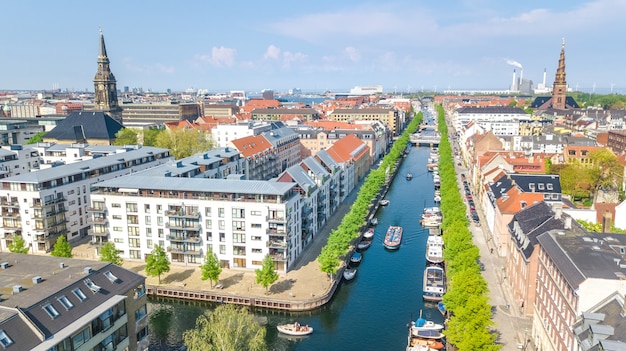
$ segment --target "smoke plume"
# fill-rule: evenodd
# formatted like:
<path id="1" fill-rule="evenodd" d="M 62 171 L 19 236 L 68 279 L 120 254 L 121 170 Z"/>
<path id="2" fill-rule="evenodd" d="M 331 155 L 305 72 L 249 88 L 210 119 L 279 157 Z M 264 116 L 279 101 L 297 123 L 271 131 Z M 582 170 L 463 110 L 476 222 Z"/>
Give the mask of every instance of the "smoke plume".
<path id="1" fill-rule="evenodd" d="M 523 68 L 521 64 L 518 62 L 514 60 L 509 59 L 506 61 L 507 63 L 508 64 L 521 69 Z"/>

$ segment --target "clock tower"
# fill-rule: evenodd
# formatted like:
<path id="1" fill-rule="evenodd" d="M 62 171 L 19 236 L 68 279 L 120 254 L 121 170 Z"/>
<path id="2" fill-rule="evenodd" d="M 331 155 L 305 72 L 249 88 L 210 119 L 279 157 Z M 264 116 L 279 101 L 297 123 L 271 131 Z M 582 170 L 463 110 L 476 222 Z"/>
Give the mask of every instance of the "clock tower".
<path id="1" fill-rule="evenodd" d="M 94 104 L 94 110 L 107 113 L 111 117 L 121 123 L 122 123 L 122 108 L 118 105 L 116 80 L 110 69 L 109 61 L 106 50 L 102 29 L 100 29 L 100 45 L 98 58 L 97 62 L 98 66 L 97 72 L 94 78 L 94 89 L 95 93 Z"/>

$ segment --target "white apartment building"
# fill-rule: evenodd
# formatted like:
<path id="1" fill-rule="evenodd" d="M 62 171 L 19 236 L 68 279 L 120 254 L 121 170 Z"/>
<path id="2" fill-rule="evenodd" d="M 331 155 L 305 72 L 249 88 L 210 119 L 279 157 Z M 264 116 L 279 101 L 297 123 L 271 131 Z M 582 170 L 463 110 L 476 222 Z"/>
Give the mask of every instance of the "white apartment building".
<path id="1" fill-rule="evenodd" d="M 121 153 L 105 157 L 99 157 L 81 162 L 58 166 L 1 179 L 0 206 L 0 216 L 2 220 L 0 231 L 0 249 L 5 250 L 16 235 L 22 237 L 35 253 L 49 252 L 60 235 L 66 235 L 69 242 L 87 235 L 89 224 L 87 211 L 91 189 L 97 182 L 121 176 L 167 162 L 170 158 L 168 149 L 149 147 L 137 147 Z"/>
<path id="2" fill-rule="evenodd" d="M 229 146 L 231 141 L 248 136 L 254 136 L 271 130 L 270 124 L 266 122 L 242 122 L 244 123 L 223 124 L 219 124 L 212 128 L 211 132 L 214 144 L 218 147 L 223 148 Z"/>
<path id="3" fill-rule="evenodd" d="M 39 125 L 32 124 L 24 120 L 10 119 L 0 120 L 0 145 L 20 145 L 26 143 L 32 137 L 38 133 L 44 131 L 44 127 Z"/>
<path id="4" fill-rule="evenodd" d="M 274 260 L 276 271 L 287 272 L 303 250 L 301 242 L 300 199 L 295 183 L 245 180 L 163 177 L 147 176 L 136 174 L 97 183 L 98 190 L 92 193 L 90 210 L 93 224 L 90 233 L 96 246 L 112 240 L 124 259 L 133 260 L 143 260 L 158 245 L 163 246 L 169 254 L 172 262 L 183 264 L 201 264 L 209 249 L 216 254 L 224 268 L 256 269 L 261 267 L 263 258 L 270 254 Z"/>
<path id="5" fill-rule="evenodd" d="M 20 145 L 12 145 L 8 146 L 2 146 L 0 149 L 0 179 L 29 172 L 33 169 L 37 169 L 40 162 L 37 151 L 30 148 L 25 148 Z"/>
<path id="6" fill-rule="evenodd" d="M 462 130 L 462 127 L 473 121 L 487 130 L 491 130 L 494 123 L 500 124 L 496 128 L 499 132 L 506 133 L 510 133 L 510 123 L 518 123 L 522 121 L 526 122 L 530 121 L 530 116 L 520 108 L 505 106 L 498 106 L 476 107 L 467 106 L 456 110 L 453 115 L 454 126 L 456 130 Z M 519 125 L 517 134 L 503 134 L 506 135 L 514 135 L 519 134 Z M 495 131 L 494 134 L 498 135 Z"/>

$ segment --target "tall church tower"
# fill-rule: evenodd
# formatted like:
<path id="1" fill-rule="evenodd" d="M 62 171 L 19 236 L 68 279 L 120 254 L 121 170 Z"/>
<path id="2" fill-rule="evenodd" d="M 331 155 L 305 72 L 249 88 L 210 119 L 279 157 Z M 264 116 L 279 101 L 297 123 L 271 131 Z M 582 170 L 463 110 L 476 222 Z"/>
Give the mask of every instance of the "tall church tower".
<path id="1" fill-rule="evenodd" d="M 567 88 L 565 66 L 565 53 L 564 49 L 565 43 L 563 38 L 562 43 L 562 47 L 559 60 L 555 78 L 553 85 L 552 94 L 552 108 L 557 109 L 566 109 L 566 98 Z"/>
<path id="2" fill-rule="evenodd" d="M 122 123 L 122 108 L 118 105 L 116 80 L 110 69 L 108 56 L 107 55 L 102 29 L 100 29 L 100 45 L 97 63 L 98 63 L 98 69 L 93 81 L 95 94 L 94 104 L 95 110 L 107 113 L 111 117 L 121 123 Z"/>

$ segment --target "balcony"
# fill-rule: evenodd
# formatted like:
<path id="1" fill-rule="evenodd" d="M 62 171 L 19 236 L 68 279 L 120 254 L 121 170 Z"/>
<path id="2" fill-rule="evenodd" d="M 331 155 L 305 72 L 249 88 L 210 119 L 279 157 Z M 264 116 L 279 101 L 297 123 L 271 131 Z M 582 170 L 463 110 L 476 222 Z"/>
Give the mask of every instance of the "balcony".
<path id="1" fill-rule="evenodd" d="M 46 200 L 43 202 L 43 206 L 47 206 L 59 203 L 67 200 L 62 196 L 58 196 L 58 197 Z"/>
<path id="2" fill-rule="evenodd" d="M 88 235 L 95 236 L 103 237 L 107 237 L 109 235 L 109 231 L 105 229 L 106 230 L 100 230 L 96 231 L 93 229 L 89 229 L 88 231 Z"/>
<path id="3" fill-rule="evenodd" d="M 196 219 L 200 218 L 200 213 L 195 211 L 189 212 L 178 210 L 168 210 L 165 215 L 171 218 L 183 218 Z"/>
<path id="4" fill-rule="evenodd" d="M 266 216 L 266 221 L 271 222 L 277 222 L 284 223 L 286 221 L 284 215 L 283 217 L 275 216 Z"/>
<path id="5" fill-rule="evenodd" d="M 13 198 L 10 200 L 5 199 L 7 198 L 3 198 L 0 202 L 0 206 L 5 207 L 15 207 L 19 208 L 19 202 L 17 198 Z"/>
<path id="6" fill-rule="evenodd" d="M 13 222 L 5 223 L 4 222 L 3 228 L 6 230 L 15 230 L 22 229 L 21 222 L 17 221 L 11 221 Z"/>
<path id="7" fill-rule="evenodd" d="M 270 248 L 283 248 L 283 250 L 286 246 L 286 242 L 285 241 L 273 240 L 269 240 L 266 242 L 266 246 Z"/>
<path id="8" fill-rule="evenodd" d="M 20 218 L 20 213 L 17 211 L 10 212 L 6 211 L 2 211 L 0 214 L 0 217 L 5 218 L 21 219 Z"/>
<path id="9" fill-rule="evenodd" d="M 170 246 L 167 248 L 167 252 L 178 254 L 200 255 L 202 254 L 202 248 L 194 246 L 190 247 Z"/>
<path id="10" fill-rule="evenodd" d="M 283 253 L 270 253 L 270 255 L 273 259 L 275 261 L 286 261 L 286 255 Z"/>
<path id="11" fill-rule="evenodd" d="M 173 235 L 169 235 L 165 237 L 167 240 L 177 242 L 199 243 L 201 242 L 201 238 L 198 236 L 191 236 Z"/>
<path id="12" fill-rule="evenodd" d="M 279 229 L 275 228 L 269 228 L 266 230 L 266 234 L 271 235 L 283 235 L 283 236 L 287 234 L 287 230 L 284 228 Z"/>
<path id="13" fill-rule="evenodd" d="M 165 227 L 170 229 L 170 231 L 199 231 L 200 229 L 200 224 L 196 222 L 197 223 L 175 223 L 165 222 Z"/>
<path id="14" fill-rule="evenodd" d="M 304 218 L 308 218 L 313 212 L 312 208 L 309 206 L 305 206 L 307 207 L 303 207 L 302 212 L 303 219 Z"/>
<path id="15" fill-rule="evenodd" d="M 91 217 L 87 219 L 90 224 L 104 224 L 108 223 L 108 219 L 105 217 Z"/>
<path id="16" fill-rule="evenodd" d="M 102 213 L 106 214 L 107 210 L 106 207 L 88 207 L 87 211 L 94 213 Z"/>

